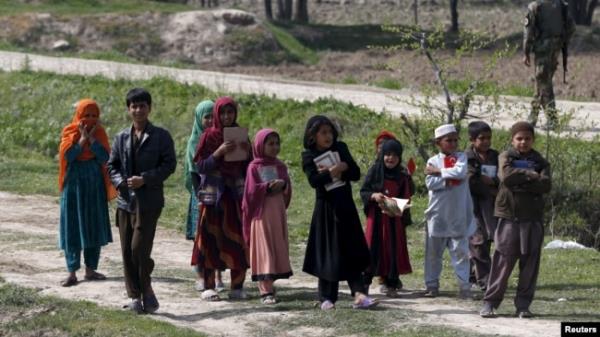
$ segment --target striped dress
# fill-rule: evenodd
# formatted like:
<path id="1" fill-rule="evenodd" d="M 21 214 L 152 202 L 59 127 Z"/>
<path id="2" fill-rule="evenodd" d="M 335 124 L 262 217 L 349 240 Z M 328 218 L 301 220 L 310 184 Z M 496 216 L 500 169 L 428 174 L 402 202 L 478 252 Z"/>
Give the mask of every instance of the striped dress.
<path id="1" fill-rule="evenodd" d="M 60 200 L 60 224 L 59 247 L 66 252 L 78 252 L 86 248 L 103 246 L 112 241 L 105 185 L 103 178 L 101 165 L 108 160 L 109 155 L 100 143 L 96 142 L 91 145 L 91 150 L 95 155 L 94 159 L 82 161 L 76 159 L 83 149 L 77 144 L 73 145 L 65 154 L 68 165 L 62 194 Z"/>

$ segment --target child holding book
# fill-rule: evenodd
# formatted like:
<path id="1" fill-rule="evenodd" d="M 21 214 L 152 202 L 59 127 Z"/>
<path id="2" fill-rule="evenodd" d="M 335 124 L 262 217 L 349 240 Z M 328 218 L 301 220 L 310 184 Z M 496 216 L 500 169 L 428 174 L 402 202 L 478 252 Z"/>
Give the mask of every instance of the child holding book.
<path id="1" fill-rule="evenodd" d="M 310 118 L 307 123 L 304 138 L 304 146 L 305 150 L 302 154 L 303 169 L 311 186 L 315 189 L 316 197 L 304 262 L 303 271 L 319 278 L 318 285 L 319 298 L 322 310 L 333 310 L 338 297 L 339 280 L 347 280 L 354 299 L 353 307 L 363 309 L 376 305 L 377 301 L 367 296 L 367 292 L 362 275 L 369 265 L 369 252 L 353 198 L 350 182 L 360 179 L 360 169 L 352 157 L 346 144 L 337 140 L 338 133 L 333 123 L 325 116 L 318 115 Z"/>
<path id="2" fill-rule="evenodd" d="M 410 264 L 406 236 L 406 226 L 411 224 L 411 219 L 409 209 L 405 209 L 400 215 L 387 214 L 385 204 L 386 198 L 393 198 L 410 199 L 414 192 L 414 184 L 410 175 L 406 173 L 401 164 L 402 153 L 403 149 L 399 141 L 391 139 L 383 142 L 377 159 L 368 172 L 360 192 L 367 218 L 366 239 L 370 250 L 371 260 L 369 276 L 377 276 L 381 278 L 386 291 L 386 295 L 390 297 L 397 297 L 397 291 L 403 287 L 399 275 L 411 273 L 412 269 Z"/>
<path id="3" fill-rule="evenodd" d="M 257 281 L 263 304 L 273 304 L 277 302 L 273 285 L 275 280 L 290 277 L 292 273 L 289 257 L 289 248 L 286 210 L 290 203 L 292 188 L 286 165 L 277 158 L 280 148 L 280 138 L 278 133 L 271 129 L 262 129 L 256 135 L 254 140 L 253 151 L 254 158 L 248 166 L 244 191 L 244 197 L 242 202 L 244 238 L 250 249 L 250 261 L 252 280 Z"/>
<path id="4" fill-rule="evenodd" d="M 492 131 L 489 125 L 482 121 L 473 121 L 468 126 L 470 144 L 465 152 L 468 162 L 468 175 L 470 190 L 474 208 L 474 213 L 477 224 L 476 232 L 470 237 L 469 241 L 471 268 L 471 281 L 477 284 L 484 292 L 486 288 L 491 264 L 490 249 L 496 227 L 497 221 L 493 214 L 494 210 L 494 203 L 497 192 L 498 182 L 497 174 L 498 162 L 498 152 L 491 148 Z"/>
<path id="5" fill-rule="evenodd" d="M 191 264 L 197 266 L 203 273 L 204 285 L 205 289 L 202 293 L 201 298 L 208 301 L 219 301 L 220 297 L 215 290 L 215 271 L 229 269 L 231 273 L 231 289 L 229 293 L 229 299 L 246 299 L 248 294 L 242 289 L 248 264 L 246 252 L 247 248 L 243 239 L 241 212 L 240 206 L 242 197 L 241 191 L 244 185 L 245 175 L 249 159 L 233 161 L 227 161 L 225 157 L 230 153 L 234 152 L 238 146 L 248 153 L 249 143 L 238 143 L 223 139 L 226 128 L 239 126 L 236 122 L 238 113 L 237 105 L 231 97 L 221 97 L 215 102 L 213 110 L 213 125 L 202 134 L 194 159 L 197 171 L 203 178 L 198 191 L 198 198 L 202 205 L 200 209 L 200 218 L 194 244 Z"/>
<path id="6" fill-rule="evenodd" d="M 543 223 L 544 200 L 543 195 L 551 191 L 550 165 L 540 153 L 533 149 L 534 137 L 534 128 L 529 122 L 517 122 L 511 128 L 511 147 L 499 155 L 499 188 L 495 203 L 495 216 L 499 218 L 498 227 L 495 234 L 495 243 L 496 249 L 492 259 L 491 269 L 483 306 L 479 314 L 483 317 L 495 317 L 495 310 L 503 300 L 509 277 L 517 261 L 519 262 L 519 276 L 515 299 L 516 315 L 520 318 L 529 318 L 533 316 L 529 308 L 534 296 L 540 263 L 541 250 L 544 236 Z"/>
<path id="7" fill-rule="evenodd" d="M 446 124 L 435 129 L 435 142 L 440 152 L 428 160 L 425 170 L 426 178 L 426 185 L 429 191 L 429 205 L 425 212 L 427 223 L 426 233 L 425 272 L 426 297 L 435 297 L 439 295 L 439 279 L 442 269 L 443 250 L 448 249 L 459 286 L 459 298 L 471 298 L 469 278 L 469 256 L 468 237 L 472 235 L 475 229 L 475 225 L 473 217 L 473 207 L 467 179 L 467 159 L 465 154 L 457 151 L 458 134 L 453 124 Z"/>

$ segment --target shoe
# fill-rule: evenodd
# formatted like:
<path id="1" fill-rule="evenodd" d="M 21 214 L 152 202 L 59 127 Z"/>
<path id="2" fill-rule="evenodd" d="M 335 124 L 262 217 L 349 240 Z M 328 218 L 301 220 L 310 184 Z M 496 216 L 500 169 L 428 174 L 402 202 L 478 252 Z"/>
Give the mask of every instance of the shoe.
<path id="1" fill-rule="evenodd" d="M 89 281 L 106 280 L 106 276 L 103 274 L 93 271 L 93 273 L 88 275 L 87 273 L 84 277 L 85 280 Z"/>
<path id="2" fill-rule="evenodd" d="M 78 284 L 78 281 L 76 277 L 67 277 L 67 278 L 61 281 L 61 286 L 66 287 L 70 287 Z"/>
<path id="3" fill-rule="evenodd" d="M 392 298 L 397 298 L 398 296 L 398 290 L 394 288 L 387 288 L 387 291 L 385 293 L 386 296 Z"/>
<path id="4" fill-rule="evenodd" d="M 439 290 L 436 288 L 428 288 L 423 294 L 422 296 L 425 297 L 430 298 L 434 298 L 439 296 Z"/>
<path id="5" fill-rule="evenodd" d="M 248 299 L 248 296 L 244 289 L 233 289 L 235 290 L 231 290 L 228 295 L 229 299 L 236 300 L 243 300 Z"/>
<path id="6" fill-rule="evenodd" d="M 201 299 L 205 301 L 212 302 L 220 301 L 221 299 L 217 292 L 213 289 L 206 289 L 208 290 L 204 290 L 201 295 Z"/>
<path id="7" fill-rule="evenodd" d="M 385 284 L 381 284 L 379 288 L 380 293 L 385 294 L 387 293 L 388 289 L 388 288 Z"/>
<path id="8" fill-rule="evenodd" d="M 320 306 L 320 309 L 324 311 L 333 310 L 335 310 L 335 304 L 332 302 L 328 300 L 326 300 L 322 302 Z"/>
<path id="9" fill-rule="evenodd" d="M 128 310 L 132 311 L 137 314 L 142 314 L 144 310 L 143 311 L 142 301 L 138 298 L 134 299 L 131 299 L 133 300 L 129 303 L 123 306 L 123 308 Z"/>
<path id="10" fill-rule="evenodd" d="M 261 298 L 261 300 L 262 304 L 269 305 L 276 304 L 277 302 L 276 298 L 272 295 L 268 295 Z"/>
<path id="11" fill-rule="evenodd" d="M 358 302 L 353 303 L 352 308 L 357 309 L 368 309 L 376 306 L 379 304 L 378 300 L 371 297 L 366 296 L 362 296 Z"/>
<path id="12" fill-rule="evenodd" d="M 532 312 L 531 312 L 527 309 L 523 310 L 518 310 L 517 313 L 518 318 L 522 319 L 526 319 L 531 318 L 534 316 Z"/>
<path id="13" fill-rule="evenodd" d="M 221 292 L 225 290 L 224 282 L 220 281 L 216 283 L 215 289 L 217 292 Z"/>
<path id="14" fill-rule="evenodd" d="M 143 310 L 146 312 L 151 314 L 155 312 L 159 309 L 159 303 L 155 295 L 151 294 L 152 295 L 144 296 L 143 299 Z"/>
<path id="15" fill-rule="evenodd" d="M 473 295 L 470 289 L 461 289 L 458 294 L 458 298 L 464 300 L 471 300 L 473 299 Z"/>
<path id="16" fill-rule="evenodd" d="M 488 302 L 484 302 L 484 304 L 479 313 L 482 318 L 493 318 L 497 317 L 497 316 L 491 303 Z"/>
<path id="17" fill-rule="evenodd" d="M 195 281 L 194 289 L 197 291 L 201 292 L 205 290 L 204 281 L 205 280 L 200 279 Z"/>

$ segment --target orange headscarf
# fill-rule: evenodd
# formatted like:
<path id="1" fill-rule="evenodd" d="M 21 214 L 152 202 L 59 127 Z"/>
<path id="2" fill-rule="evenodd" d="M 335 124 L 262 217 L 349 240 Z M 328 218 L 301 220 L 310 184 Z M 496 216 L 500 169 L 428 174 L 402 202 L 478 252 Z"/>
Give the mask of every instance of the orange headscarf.
<path id="1" fill-rule="evenodd" d="M 67 161 L 65 157 L 67 150 L 80 140 L 81 134 L 79 130 L 79 125 L 81 121 L 89 128 L 95 124 L 95 120 L 99 118 L 100 114 L 100 110 L 96 102 L 91 99 L 82 99 L 76 105 L 76 110 L 71 123 L 63 128 L 59 150 L 59 190 L 62 191 L 64 186 L 64 180 L 67 169 Z M 113 186 L 108 175 L 106 164 L 102 164 L 102 172 L 107 196 L 107 200 L 112 200 L 117 196 L 117 192 Z M 98 124 L 93 136 L 110 154 L 110 148 L 107 134 L 102 126 Z M 95 157 L 94 153 L 90 149 L 90 145 L 87 141 L 83 147 L 82 153 L 76 159 L 82 161 L 89 160 Z M 96 117 L 91 119 L 85 119 L 84 115 L 90 112 L 95 113 Z"/>

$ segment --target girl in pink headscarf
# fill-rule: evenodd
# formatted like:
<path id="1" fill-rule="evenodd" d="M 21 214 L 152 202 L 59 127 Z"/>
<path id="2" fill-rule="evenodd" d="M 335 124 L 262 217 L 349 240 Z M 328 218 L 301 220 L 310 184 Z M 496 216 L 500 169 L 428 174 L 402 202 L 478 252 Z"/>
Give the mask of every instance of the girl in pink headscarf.
<path id="1" fill-rule="evenodd" d="M 275 296 L 273 284 L 276 279 L 289 278 L 292 274 L 289 256 L 288 234 L 286 210 L 289 205 L 291 197 L 291 184 L 286 165 L 277 158 L 280 148 L 280 137 L 273 129 L 262 129 L 255 136 L 253 148 L 254 160 L 248 165 L 242 204 L 243 218 L 243 230 L 244 238 L 250 249 L 250 261 L 252 281 L 258 281 L 262 304 L 273 304 L 277 302 Z"/>

